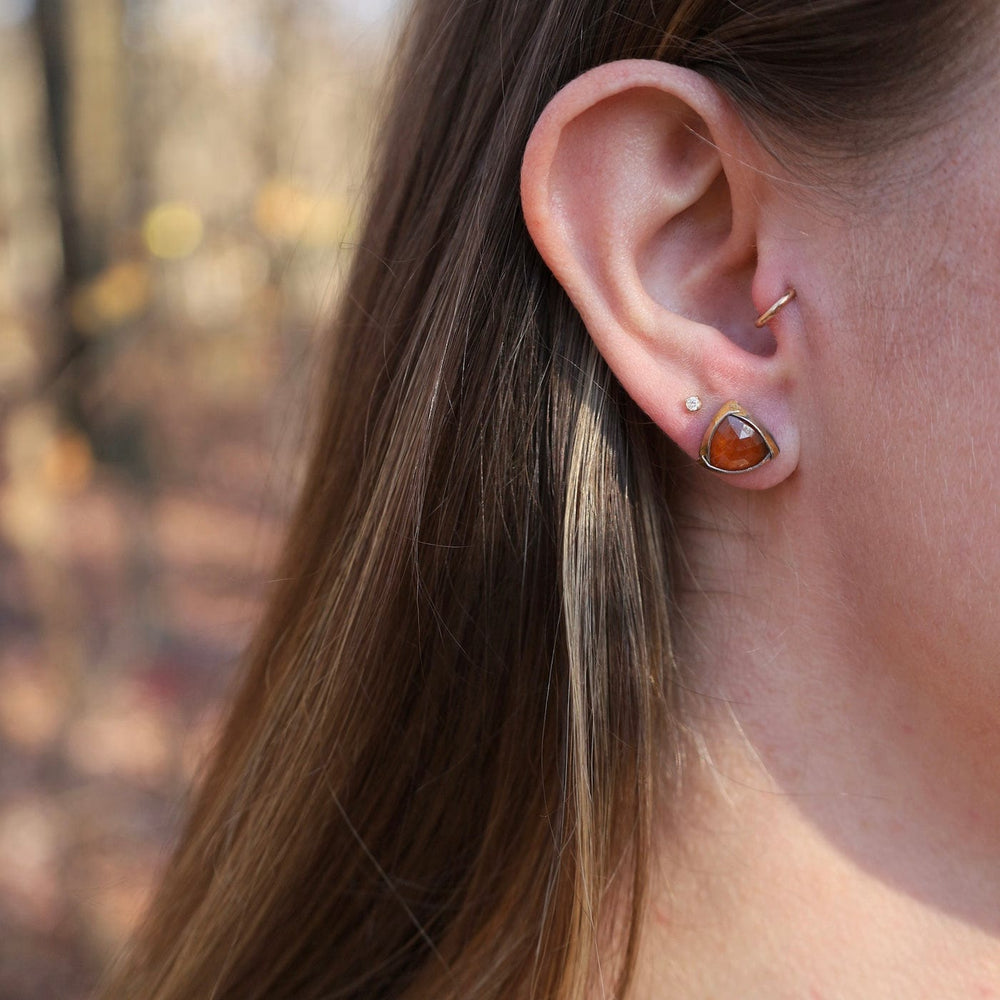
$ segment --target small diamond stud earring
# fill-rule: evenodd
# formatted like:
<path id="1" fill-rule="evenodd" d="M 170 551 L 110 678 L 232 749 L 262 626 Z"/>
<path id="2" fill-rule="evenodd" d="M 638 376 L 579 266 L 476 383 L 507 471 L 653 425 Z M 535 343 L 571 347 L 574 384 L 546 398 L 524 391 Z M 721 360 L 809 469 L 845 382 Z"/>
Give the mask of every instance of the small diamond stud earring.
<path id="1" fill-rule="evenodd" d="M 696 395 L 692 395 L 686 399 L 684 404 L 687 411 L 693 413 L 699 411 L 702 406 L 702 400 Z"/>

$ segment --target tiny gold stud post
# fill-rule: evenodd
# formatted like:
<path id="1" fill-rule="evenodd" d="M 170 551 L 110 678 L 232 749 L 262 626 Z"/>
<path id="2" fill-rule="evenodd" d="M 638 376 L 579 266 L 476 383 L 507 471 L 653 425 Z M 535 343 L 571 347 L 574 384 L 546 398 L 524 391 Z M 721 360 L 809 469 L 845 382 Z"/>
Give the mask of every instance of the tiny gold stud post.
<path id="1" fill-rule="evenodd" d="M 702 400 L 696 395 L 691 395 L 685 401 L 685 406 L 688 412 L 694 413 L 699 411 L 702 406 Z"/>
<path id="2" fill-rule="evenodd" d="M 794 288 L 789 288 L 786 293 L 756 319 L 755 324 L 756 328 L 761 328 L 766 325 L 790 302 L 796 298 L 796 292 Z"/>

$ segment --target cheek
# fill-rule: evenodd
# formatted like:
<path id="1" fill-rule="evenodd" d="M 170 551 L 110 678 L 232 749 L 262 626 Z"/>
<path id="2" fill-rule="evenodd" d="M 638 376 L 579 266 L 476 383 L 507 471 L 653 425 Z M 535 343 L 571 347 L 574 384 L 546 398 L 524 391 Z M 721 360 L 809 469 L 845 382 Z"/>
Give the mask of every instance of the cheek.
<path id="1" fill-rule="evenodd" d="M 813 447 L 804 458 L 804 477 L 811 486 L 811 504 L 824 509 L 822 530 L 862 641 L 885 662 L 903 668 L 911 680 L 919 671 L 934 685 L 961 672 L 978 696 L 1000 697 L 1000 445 L 1000 355 L 997 330 L 1000 243 L 967 226 L 965 242 L 902 258 L 898 246 L 869 247 L 853 269 L 859 276 L 835 313 L 844 319 L 820 332 L 827 347 L 810 404 Z M 865 297 L 855 292 L 862 284 L 872 290 Z"/>

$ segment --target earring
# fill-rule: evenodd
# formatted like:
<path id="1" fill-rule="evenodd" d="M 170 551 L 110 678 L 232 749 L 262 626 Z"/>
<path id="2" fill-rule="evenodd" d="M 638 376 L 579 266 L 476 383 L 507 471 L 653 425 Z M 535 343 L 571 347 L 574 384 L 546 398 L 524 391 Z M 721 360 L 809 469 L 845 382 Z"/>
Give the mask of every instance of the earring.
<path id="1" fill-rule="evenodd" d="M 731 400 L 717 412 L 705 433 L 700 448 L 700 460 L 705 467 L 714 471 L 731 474 L 749 472 L 761 466 L 779 454 L 779 449 L 773 437 L 736 402 Z"/>
<path id="2" fill-rule="evenodd" d="M 768 323 L 790 302 L 796 298 L 796 292 L 794 288 L 789 287 L 784 295 L 756 319 L 755 324 L 756 328 L 761 328 Z"/>

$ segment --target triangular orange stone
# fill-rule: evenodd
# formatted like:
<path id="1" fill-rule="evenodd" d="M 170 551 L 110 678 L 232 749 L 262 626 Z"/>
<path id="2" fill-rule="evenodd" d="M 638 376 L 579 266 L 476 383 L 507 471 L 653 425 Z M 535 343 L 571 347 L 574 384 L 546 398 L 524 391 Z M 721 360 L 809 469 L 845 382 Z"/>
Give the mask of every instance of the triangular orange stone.
<path id="1" fill-rule="evenodd" d="M 712 466 L 725 471 L 736 472 L 749 470 L 766 461 L 771 455 L 771 450 L 764 438 L 750 423 L 734 414 L 728 414 L 715 429 L 709 445 L 708 456 Z"/>

